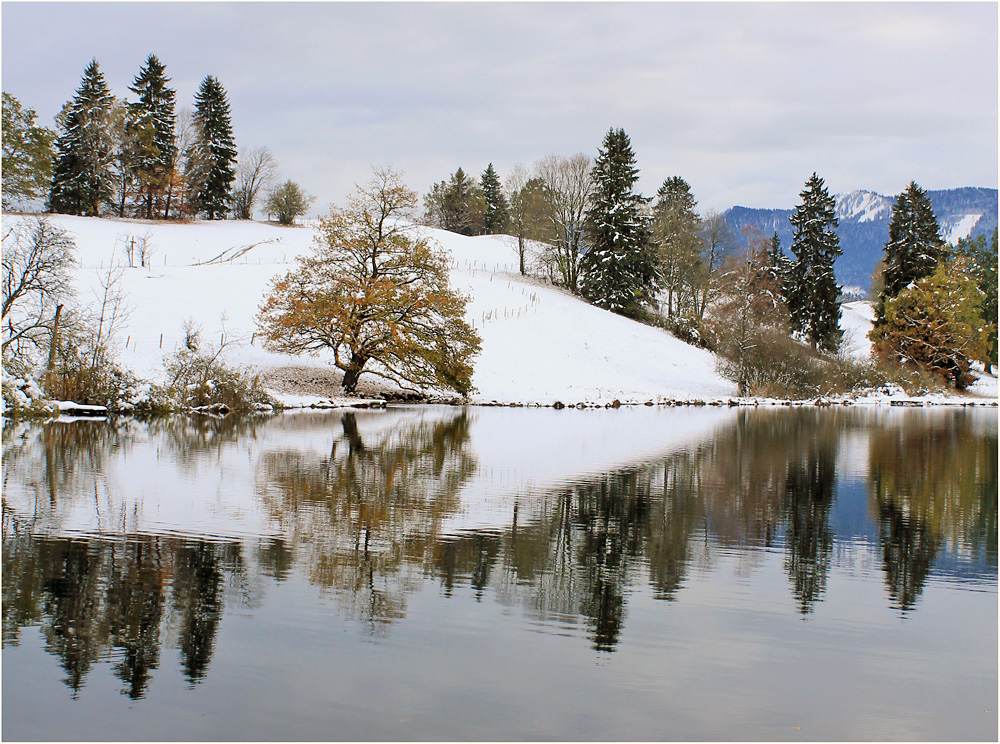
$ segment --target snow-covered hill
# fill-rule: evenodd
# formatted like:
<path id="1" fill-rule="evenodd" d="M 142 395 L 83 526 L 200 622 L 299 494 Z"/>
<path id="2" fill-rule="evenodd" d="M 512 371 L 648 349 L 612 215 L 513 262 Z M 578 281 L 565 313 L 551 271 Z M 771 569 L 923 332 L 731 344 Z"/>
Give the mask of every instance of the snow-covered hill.
<path id="1" fill-rule="evenodd" d="M 734 385 L 716 374 L 713 355 L 684 343 L 667 333 L 596 308 L 563 291 L 520 276 L 511 239 L 501 236 L 467 237 L 429 228 L 427 233 L 452 255 L 452 285 L 472 297 L 466 315 L 484 339 L 473 380 L 478 401 L 563 403 L 709 398 L 734 394 Z M 262 369 L 303 364 L 326 368 L 329 357 L 293 358 L 266 351 L 255 337 L 255 314 L 271 278 L 290 269 L 296 256 L 310 251 L 313 230 L 242 221 L 173 223 L 53 216 L 76 240 L 81 264 L 76 281 L 80 302 L 91 300 L 110 262 L 125 263 L 125 244 L 145 240 L 153 252 L 147 267 L 126 268 L 122 282 L 132 310 L 121 336 L 121 362 L 142 376 L 158 379 L 162 376 L 162 358 L 181 344 L 183 320 L 191 317 L 202 324 L 205 340 L 218 340 L 222 334 L 240 342 L 229 355 L 229 361 Z M 4 222 L 20 218 L 5 215 Z"/>

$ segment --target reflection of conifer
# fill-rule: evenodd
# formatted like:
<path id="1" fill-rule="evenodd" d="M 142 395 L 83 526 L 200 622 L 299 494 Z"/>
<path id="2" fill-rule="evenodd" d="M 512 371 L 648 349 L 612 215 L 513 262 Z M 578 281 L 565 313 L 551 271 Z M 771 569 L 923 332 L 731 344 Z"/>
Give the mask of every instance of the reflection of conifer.
<path id="1" fill-rule="evenodd" d="M 105 646 L 107 639 L 107 626 L 104 621 L 102 604 L 103 592 L 100 580 L 102 555 L 98 549 L 91 550 L 87 543 L 64 540 L 44 540 L 41 551 L 41 561 L 46 577 L 43 609 L 48 621 L 45 631 L 46 650 L 58 656 L 66 674 L 65 683 L 78 695 L 87 674 Z"/>
<path id="2" fill-rule="evenodd" d="M 123 656 L 115 666 L 115 673 L 128 686 L 124 692 L 133 700 L 143 697 L 151 676 L 150 672 L 158 667 L 160 655 L 160 625 L 163 613 L 164 599 L 157 545 L 154 539 L 149 537 L 125 544 L 124 551 L 115 556 L 108 596 L 108 612 L 113 646 L 123 650 Z"/>
<path id="3" fill-rule="evenodd" d="M 785 565 L 793 584 L 793 591 L 801 614 L 808 614 L 826 589 L 834 535 L 828 524 L 831 509 L 834 498 L 835 463 L 836 453 L 831 442 L 829 447 L 823 447 L 817 442 L 817 449 L 808 453 L 807 457 L 791 466 L 787 479 L 784 503 L 784 510 L 787 520 L 787 554 Z"/>
<path id="4" fill-rule="evenodd" d="M 175 554 L 175 574 L 173 596 L 174 605 L 180 616 L 179 642 L 183 672 L 190 683 L 197 683 L 205 676 L 214 648 L 214 642 L 223 609 L 223 575 L 215 545 L 208 543 L 200 542 L 179 547 Z"/>
<path id="5" fill-rule="evenodd" d="M 932 566 L 937 551 L 947 544 L 953 550 L 959 548 L 968 555 L 982 555 L 990 565 L 996 565 L 997 503 L 997 439 L 995 433 L 983 435 L 968 412 L 959 410 L 943 414 L 929 423 L 924 417 L 906 417 L 872 430 L 869 441 L 869 501 L 874 518 L 878 521 L 886 583 L 893 603 L 905 612 L 915 606 Z"/>
<path id="6" fill-rule="evenodd" d="M 614 651 L 625 616 L 624 592 L 630 581 L 633 564 L 641 558 L 643 523 L 648 514 L 648 490 L 639 486 L 636 474 L 629 472 L 607 477 L 599 482 L 579 487 L 576 494 L 577 509 L 575 529 L 582 532 L 577 561 L 584 571 L 580 612 L 589 619 L 594 647 L 601 651 Z"/>
<path id="7" fill-rule="evenodd" d="M 879 498 L 878 503 L 879 531 L 887 588 L 895 606 L 905 612 L 914 608 L 932 567 L 934 558 L 940 546 L 940 540 L 936 538 L 929 526 L 921 520 L 907 515 L 906 511 L 892 500 Z"/>
<path id="8" fill-rule="evenodd" d="M 625 613 L 623 588 L 613 575 L 594 578 L 590 588 L 590 596 L 586 597 L 580 609 L 583 614 L 588 617 L 592 634 L 591 640 L 595 649 L 599 651 L 610 652 L 614 651 L 624 623 Z"/>

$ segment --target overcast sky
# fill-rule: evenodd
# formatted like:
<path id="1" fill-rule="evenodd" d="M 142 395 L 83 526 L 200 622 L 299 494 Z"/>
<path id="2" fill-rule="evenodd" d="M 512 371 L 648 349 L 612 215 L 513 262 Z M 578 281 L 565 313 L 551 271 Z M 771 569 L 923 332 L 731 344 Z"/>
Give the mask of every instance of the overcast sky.
<path id="1" fill-rule="evenodd" d="M 460 166 L 477 177 L 491 160 L 502 177 L 517 162 L 529 167 L 546 153 L 595 155 L 610 126 L 629 133 L 641 172 L 640 189 L 650 196 L 665 178 L 679 174 L 689 182 L 702 210 L 733 206 L 793 207 L 806 179 L 816 170 L 833 194 L 862 188 L 895 195 L 912 179 L 928 189 L 997 185 L 998 142 L 997 3 L 736 3 L 555 3 L 76 3 L 62 4 L 2 2 L 2 86 L 48 124 L 78 87 L 85 65 L 96 57 L 114 93 L 123 97 L 150 52 L 165 64 L 181 106 L 189 106 L 204 75 L 216 75 L 228 93 L 238 147 L 269 146 L 282 172 L 319 198 L 312 212 L 322 212 L 368 178 L 371 165 L 393 165 L 420 194 Z"/>

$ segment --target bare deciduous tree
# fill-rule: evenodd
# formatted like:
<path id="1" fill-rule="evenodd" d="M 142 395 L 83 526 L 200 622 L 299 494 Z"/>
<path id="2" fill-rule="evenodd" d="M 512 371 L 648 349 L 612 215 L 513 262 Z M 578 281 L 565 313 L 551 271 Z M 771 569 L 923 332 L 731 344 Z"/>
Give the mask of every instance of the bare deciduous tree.
<path id="1" fill-rule="evenodd" d="M 2 241 L 3 246 L 2 351 L 6 363 L 9 355 L 23 362 L 27 362 L 26 354 L 45 345 L 52 328 L 57 308 L 72 295 L 71 273 L 76 263 L 76 247 L 72 237 L 45 217 L 17 221 L 5 231 Z"/>
<path id="2" fill-rule="evenodd" d="M 563 283 L 575 294 L 578 290 L 579 267 L 585 215 L 592 186 L 590 174 L 593 164 L 593 160 L 581 152 L 568 158 L 549 154 L 536 163 L 535 170 L 538 177 L 544 181 L 552 207 L 552 218 L 555 229 L 555 258 Z"/>
<path id="3" fill-rule="evenodd" d="M 693 295 L 695 299 L 695 312 L 699 320 L 704 317 L 706 306 L 710 304 L 716 295 L 721 271 L 727 260 L 736 252 L 736 243 L 734 235 L 722 215 L 710 209 L 702 221 L 702 253 L 700 265 L 700 271 L 692 285 Z M 747 241 L 753 253 L 766 249 L 766 242 L 761 234 Z"/>
<path id="4" fill-rule="evenodd" d="M 527 207 L 524 189 L 529 177 L 525 168 L 521 164 L 516 164 L 507 175 L 504 184 L 504 192 L 507 200 L 510 223 L 510 230 L 517 239 L 516 249 L 519 259 L 519 270 L 522 275 L 526 275 L 526 217 Z"/>
<path id="5" fill-rule="evenodd" d="M 233 216 L 237 219 L 253 219 L 255 207 L 262 191 L 271 187 L 277 172 L 277 161 L 267 147 L 256 147 L 241 154 L 237 169 L 232 200 Z"/>

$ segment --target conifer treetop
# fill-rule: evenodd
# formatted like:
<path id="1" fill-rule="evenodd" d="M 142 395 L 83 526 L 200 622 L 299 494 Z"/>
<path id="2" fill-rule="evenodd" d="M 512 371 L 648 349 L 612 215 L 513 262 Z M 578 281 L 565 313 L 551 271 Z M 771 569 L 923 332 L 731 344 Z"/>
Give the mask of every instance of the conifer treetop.
<path id="1" fill-rule="evenodd" d="M 814 172 L 800 194 L 801 200 L 790 219 L 794 232 L 791 251 L 795 258 L 789 266 L 786 275 L 786 298 L 793 330 L 803 335 L 813 346 L 834 352 L 839 345 L 842 334 L 839 328 L 840 313 L 839 299 L 841 287 L 837 284 L 833 266 L 836 259 L 842 252 L 835 229 L 838 224 L 833 197 L 829 194 L 822 179 Z"/>
<path id="2" fill-rule="evenodd" d="M 581 262 L 581 294 L 595 304 L 617 313 L 634 316 L 650 303 L 661 278 L 655 253 L 649 242 L 649 227 L 645 207 L 648 200 L 633 190 L 639 173 L 629 138 L 623 129 L 611 128 L 605 137 L 591 173 L 593 187 L 586 223 L 589 247 Z"/>
<path id="3" fill-rule="evenodd" d="M 926 192 L 912 180 L 907 188 L 901 192 L 892 208 L 889 229 L 889 239 L 885 246 L 885 261 L 883 302 L 893 297 L 912 283 L 933 273 L 944 253 L 944 242 L 940 236 L 939 226 Z"/>

